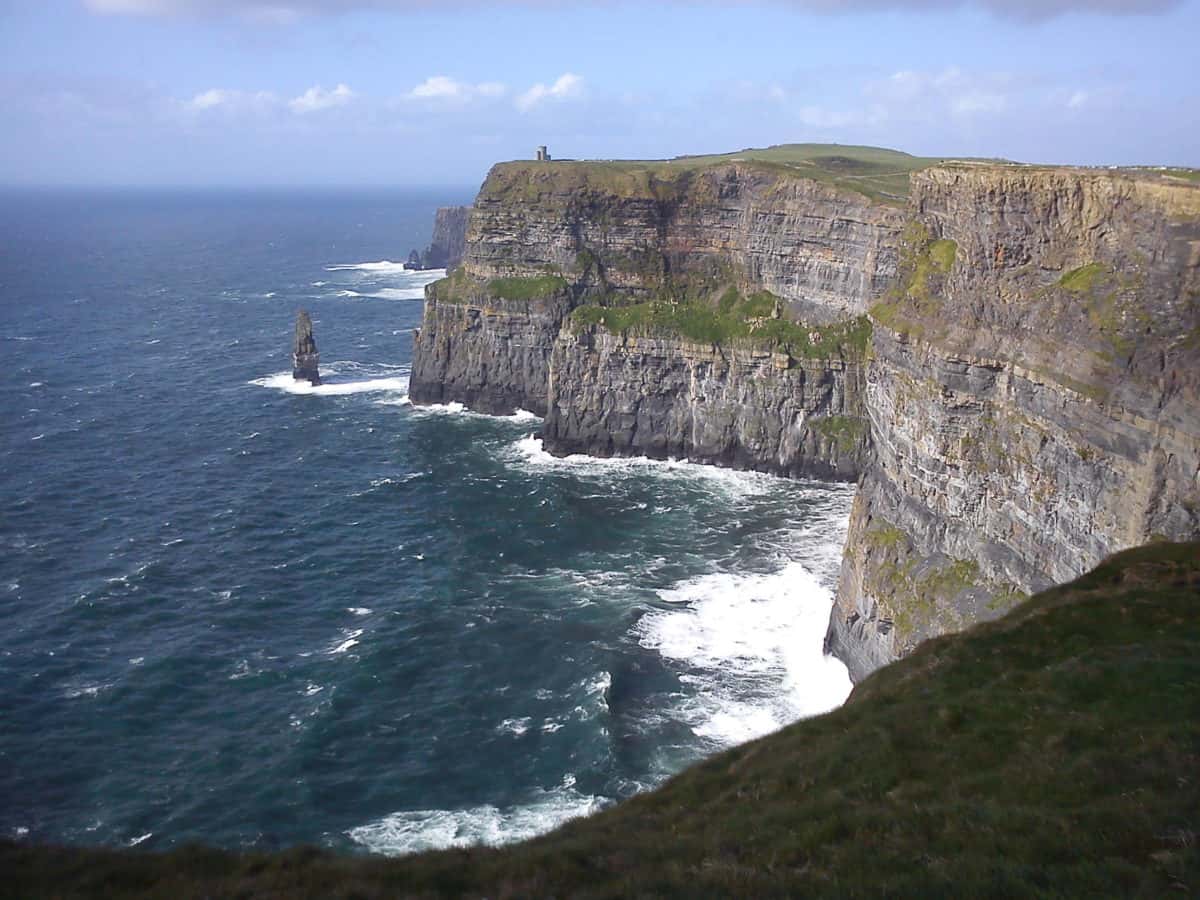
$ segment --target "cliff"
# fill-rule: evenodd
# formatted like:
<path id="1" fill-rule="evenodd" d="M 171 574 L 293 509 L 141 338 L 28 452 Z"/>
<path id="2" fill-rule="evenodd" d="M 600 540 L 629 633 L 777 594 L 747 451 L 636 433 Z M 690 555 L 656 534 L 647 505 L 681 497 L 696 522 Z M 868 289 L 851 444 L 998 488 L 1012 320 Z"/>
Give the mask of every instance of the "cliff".
<path id="1" fill-rule="evenodd" d="M 493 168 L 475 203 L 462 268 L 429 289 L 414 360 L 414 402 L 460 401 L 492 413 L 522 407 L 545 414 L 544 443 L 552 452 L 680 457 L 789 475 L 861 480 L 827 641 L 857 680 L 934 636 L 996 617 L 1029 594 L 1076 576 L 1115 551 L 1154 539 L 1200 536 L 1200 180 L 1157 171 L 1075 169 L 925 160 L 866 149 L 804 146 L 656 163 L 507 163 Z"/>
<path id="2" fill-rule="evenodd" d="M 415 249 L 411 252 L 406 266 L 411 269 L 454 269 L 461 263 L 465 247 L 467 224 L 469 218 L 471 207 L 467 206 L 440 207 L 436 212 L 434 226 L 430 245 L 420 254 Z"/>
<path id="3" fill-rule="evenodd" d="M 886 300 L 872 309 L 873 353 L 865 378 L 873 457 L 855 504 L 827 646 L 848 663 L 855 678 L 910 651 L 924 639 L 998 615 L 1029 593 L 1071 579 L 1119 549 L 1153 540 L 1200 536 L 1200 187 L 1134 173 L 957 164 L 915 174 L 899 281 Z"/>
<path id="4" fill-rule="evenodd" d="M 190 847 L 166 853 L 29 846 L 0 839 L 1 894 L 16 897 L 588 897 L 1160 896 L 1193 894 L 1200 881 L 1200 779 L 1196 778 L 1200 740 L 1200 625 L 1195 614 L 1200 582 L 1200 544 L 1154 546 L 1124 553 L 1081 579 L 1038 596 L 1000 620 L 932 642 L 856 687 L 843 708 L 715 756 L 651 791 L 527 843 L 499 849 L 460 849 L 393 859 L 340 856 L 310 847 L 275 854 L 228 852 Z"/>
<path id="5" fill-rule="evenodd" d="M 803 147 L 655 163 L 504 163 L 492 168 L 470 216 L 463 266 L 452 278 L 430 288 L 414 356 L 411 395 L 416 403 L 456 400 L 493 413 L 521 407 L 547 415 L 543 436 L 550 451 L 685 457 L 764 471 L 852 479 L 861 471 L 867 430 L 861 403 L 866 334 L 861 317 L 895 276 L 907 172 L 925 162 L 901 154 L 853 148 Z"/>

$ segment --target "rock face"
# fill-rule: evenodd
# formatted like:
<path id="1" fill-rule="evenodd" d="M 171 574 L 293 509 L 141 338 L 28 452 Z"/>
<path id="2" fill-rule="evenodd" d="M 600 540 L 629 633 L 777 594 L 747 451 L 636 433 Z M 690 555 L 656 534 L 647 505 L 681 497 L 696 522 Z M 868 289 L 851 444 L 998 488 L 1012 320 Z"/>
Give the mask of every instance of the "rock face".
<path id="1" fill-rule="evenodd" d="M 410 269 L 454 269 L 461 263 L 464 251 L 468 218 L 471 210 L 470 206 L 440 207 L 436 213 L 434 227 L 430 245 L 421 254 L 414 249 L 411 253 L 405 266 Z"/>
<path id="2" fill-rule="evenodd" d="M 1156 539 L 1200 538 L 1200 184 L 1153 173 L 957 163 L 934 165 L 912 175 L 907 209 L 775 168 L 731 162 L 697 170 L 649 172 L 599 164 L 503 164 L 492 169 L 469 219 L 463 269 L 427 289 L 424 323 L 416 343 L 411 391 L 414 403 L 460 401 L 486 412 L 507 413 L 520 406 L 545 415 L 544 443 L 551 452 L 684 457 L 748 469 L 860 481 L 826 646 L 847 662 L 856 681 L 932 636 L 1000 615 L 1027 594 L 1077 576 L 1118 550 Z M 812 342 L 807 353 L 743 335 L 731 340 L 688 337 L 674 303 L 683 295 L 714 304 L 725 288 L 774 295 L 785 319 L 828 333 L 868 310 L 871 336 L 864 346 Z"/>
<path id="3" fill-rule="evenodd" d="M 677 458 L 786 475 L 848 480 L 857 478 L 865 455 L 867 430 L 862 407 L 863 363 L 860 359 L 796 360 L 786 353 L 658 338 L 614 335 L 599 325 L 579 330 L 568 329 L 555 343 L 550 365 L 549 408 L 543 431 L 544 444 L 555 453 L 587 453 L 604 456 L 644 455 L 653 458 Z"/>
<path id="4" fill-rule="evenodd" d="M 1071 579 L 1116 551 L 1158 538 L 1185 539 L 1200 535 L 1200 189 L 1120 173 L 949 165 L 913 176 L 912 204 L 898 289 L 874 311 L 874 352 L 866 374 L 866 402 L 875 456 L 856 499 L 827 646 L 848 664 L 856 680 L 926 639 L 1002 613 L 1028 593 Z"/>
<path id="5" fill-rule="evenodd" d="M 416 403 L 459 401 L 488 412 L 507 413 L 519 406 L 548 416 L 543 436 L 550 452 L 682 456 L 763 471 L 852 479 L 861 471 L 866 429 L 861 406 L 862 358 L 796 359 L 752 342 L 735 348 L 663 334 L 616 336 L 597 326 L 583 331 L 568 326 L 568 315 L 581 304 L 622 297 L 631 302 L 680 287 L 700 293 L 730 286 L 747 293 L 768 290 L 782 301 L 786 316 L 821 325 L 861 315 L 895 275 L 902 211 L 857 193 L 785 173 L 735 163 L 659 179 L 601 172 L 586 164 L 542 166 L 513 163 L 494 166 L 472 209 L 461 276 L 427 289 L 425 316 L 416 344 L 410 394 Z M 531 298 L 511 299 L 507 286 L 550 279 L 557 283 Z"/>
<path id="6" fill-rule="evenodd" d="M 662 178 L 598 170 L 585 164 L 545 166 L 508 163 L 493 167 L 478 196 L 468 228 L 464 265 L 480 279 L 540 274 L 550 267 L 579 285 L 646 294 L 668 279 L 734 283 L 746 291 L 767 290 L 786 301 L 797 318 L 819 324 L 863 313 L 896 274 L 896 240 L 903 223 L 903 211 L 860 194 L 794 175 L 737 163 Z"/>
<path id="7" fill-rule="evenodd" d="M 297 316 L 293 346 L 293 379 L 298 380 L 308 380 L 313 386 L 321 383 L 319 373 L 319 355 L 312 331 L 312 324 L 309 312 L 301 310 Z"/>
<path id="8" fill-rule="evenodd" d="M 427 287 L 422 327 L 414 333 L 414 351 L 409 391 L 412 402 L 419 404 L 461 402 L 475 410 L 491 414 L 509 414 L 521 408 L 544 416 L 547 410 L 550 352 L 564 319 L 573 304 L 570 294 L 565 288 L 531 300 L 511 300 L 489 295 L 485 289 L 473 289 L 465 296 L 457 296 L 440 282 Z"/>

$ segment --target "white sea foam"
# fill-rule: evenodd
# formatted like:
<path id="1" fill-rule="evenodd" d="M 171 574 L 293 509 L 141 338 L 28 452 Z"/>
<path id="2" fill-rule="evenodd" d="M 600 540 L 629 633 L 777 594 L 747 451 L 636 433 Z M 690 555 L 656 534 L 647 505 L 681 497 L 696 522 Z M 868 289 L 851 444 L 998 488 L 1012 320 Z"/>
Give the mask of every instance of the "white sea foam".
<path id="1" fill-rule="evenodd" d="M 331 396 L 344 396 L 362 393 L 378 393 L 382 392 L 407 393 L 409 384 L 408 375 L 372 378 L 357 381 L 341 382 L 329 382 L 315 386 L 306 381 L 294 379 L 289 371 L 251 380 L 249 384 L 273 389 L 296 395 Z"/>
<path id="2" fill-rule="evenodd" d="M 481 845 L 496 846 L 525 840 L 552 830 L 572 819 L 599 811 L 606 803 L 599 798 L 582 794 L 576 790 L 574 777 L 568 774 L 558 787 L 543 792 L 528 804 L 504 808 L 488 805 L 458 810 L 413 810 L 394 813 L 378 821 L 349 830 L 346 835 L 374 852 L 389 855 L 401 855 L 435 849 Z"/>
<path id="3" fill-rule="evenodd" d="M 127 841 L 127 846 L 132 847 L 139 845 L 153 836 L 153 832 L 148 832 L 144 834 Z"/>
<path id="4" fill-rule="evenodd" d="M 779 489 L 780 480 L 774 476 L 761 473 L 741 471 L 691 462 L 686 459 L 653 460 L 647 457 L 618 457 L 604 458 L 575 454 L 562 457 L 554 456 L 545 450 L 541 439 L 531 434 L 509 445 L 507 452 L 509 461 L 524 469 L 535 471 L 546 471 L 579 476 L 604 478 L 621 477 L 631 473 L 643 473 L 676 480 L 702 480 L 710 486 L 717 486 L 731 494 L 747 497 L 770 493 Z"/>
<path id="5" fill-rule="evenodd" d="M 518 718 L 511 718 L 503 720 L 495 729 L 498 733 L 505 733 L 520 736 L 526 733 L 529 729 L 531 721 L 531 717 L 520 717 Z"/>
<path id="6" fill-rule="evenodd" d="M 347 298 L 359 298 L 397 300 L 422 300 L 424 296 L 424 285 L 409 287 L 383 288 L 373 291 L 362 292 L 346 289 L 337 291 L 335 296 Z"/>
<path id="7" fill-rule="evenodd" d="M 333 265 L 324 267 L 326 271 L 353 271 L 368 272 L 380 274 L 397 274 L 407 271 L 404 263 L 387 260 L 380 261 Z"/>
<path id="8" fill-rule="evenodd" d="M 40 382 L 33 382 L 29 384 L 29 388 L 39 388 L 44 386 L 44 383 L 39 381 Z"/>
<path id="9" fill-rule="evenodd" d="M 373 611 L 369 608 L 361 607 L 349 607 L 346 611 L 356 616 L 363 616 L 370 615 Z"/>
<path id="10" fill-rule="evenodd" d="M 807 567 L 796 561 L 771 574 L 713 573 L 688 580 L 659 594 L 663 600 L 678 608 L 652 610 L 638 622 L 635 631 L 641 645 L 687 665 L 691 671 L 681 677 L 695 689 L 674 713 L 697 734 L 723 746 L 744 742 L 777 729 L 801 717 L 815 715 L 839 706 L 849 694 L 851 683 L 844 663 L 824 655 L 822 647 L 832 596 Z"/>
<path id="11" fill-rule="evenodd" d="M 331 655 L 344 653 L 360 643 L 359 639 L 364 632 L 364 629 L 343 629 L 343 639 L 338 643 L 327 651 Z"/>

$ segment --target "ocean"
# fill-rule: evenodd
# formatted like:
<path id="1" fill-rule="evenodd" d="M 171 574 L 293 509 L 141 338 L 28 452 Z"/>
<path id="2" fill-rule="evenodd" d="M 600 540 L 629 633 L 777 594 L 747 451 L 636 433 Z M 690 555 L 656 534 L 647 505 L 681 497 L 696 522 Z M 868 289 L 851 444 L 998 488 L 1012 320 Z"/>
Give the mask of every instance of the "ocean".
<path id="1" fill-rule="evenodd" d="M 841 704 L 851 687 L 844 666 L 821 651 L 854 488 L 671 462 L 551 457 L 539 444 L 536 415 L 481 416 L 456 405 L 415 409 L 406 398 L 413 329 L 420 325 L 422 286 L 443 272 L 408 272 L 396 261 L 427 243 L 436 206 L 470 201 L 469 191 L 62 191 L 0 194 L 0 416 L 0 835 L 25 841 L 165 848 L 192 841 L 238 849 L 303 844 L 383 854 L 526 838 L 645 790 L 707 755 Z M 290 339 L 298 308 L 311 311 L 326 384 L 315 388 L 290 379 Z"/>

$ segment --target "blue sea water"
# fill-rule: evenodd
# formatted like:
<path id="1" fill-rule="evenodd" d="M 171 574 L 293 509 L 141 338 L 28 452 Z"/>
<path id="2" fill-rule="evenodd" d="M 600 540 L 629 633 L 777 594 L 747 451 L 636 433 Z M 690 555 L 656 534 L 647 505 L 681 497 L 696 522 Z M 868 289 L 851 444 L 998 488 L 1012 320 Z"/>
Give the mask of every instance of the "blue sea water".
<path id="1" fill-rule="evenodd" d="M 409 273 L 393 262 L 427 242 L 435 206 L 469 199 L 457 192 L 65 192 L 0 194 L 0 611 L 0 834 L 21 840 L 166 847 L 193 840 L 232 848 L 311 844 L 388 853 L 526 837 L 650 787 L 705 755 L 841 703 L 850 687 L 844 667 L 820 653 L 853 488 L 673 463 L 552 458 L 539 446 L 536 416 L 486 417 L 452 406 L 417 410 L 406 399 L 413 328 L 419 324 L 421 285 L 441 273 Z M 312 311 L 327 384 L 315 389 L 290 379 L 290 335 L 298 308 Z"/>

